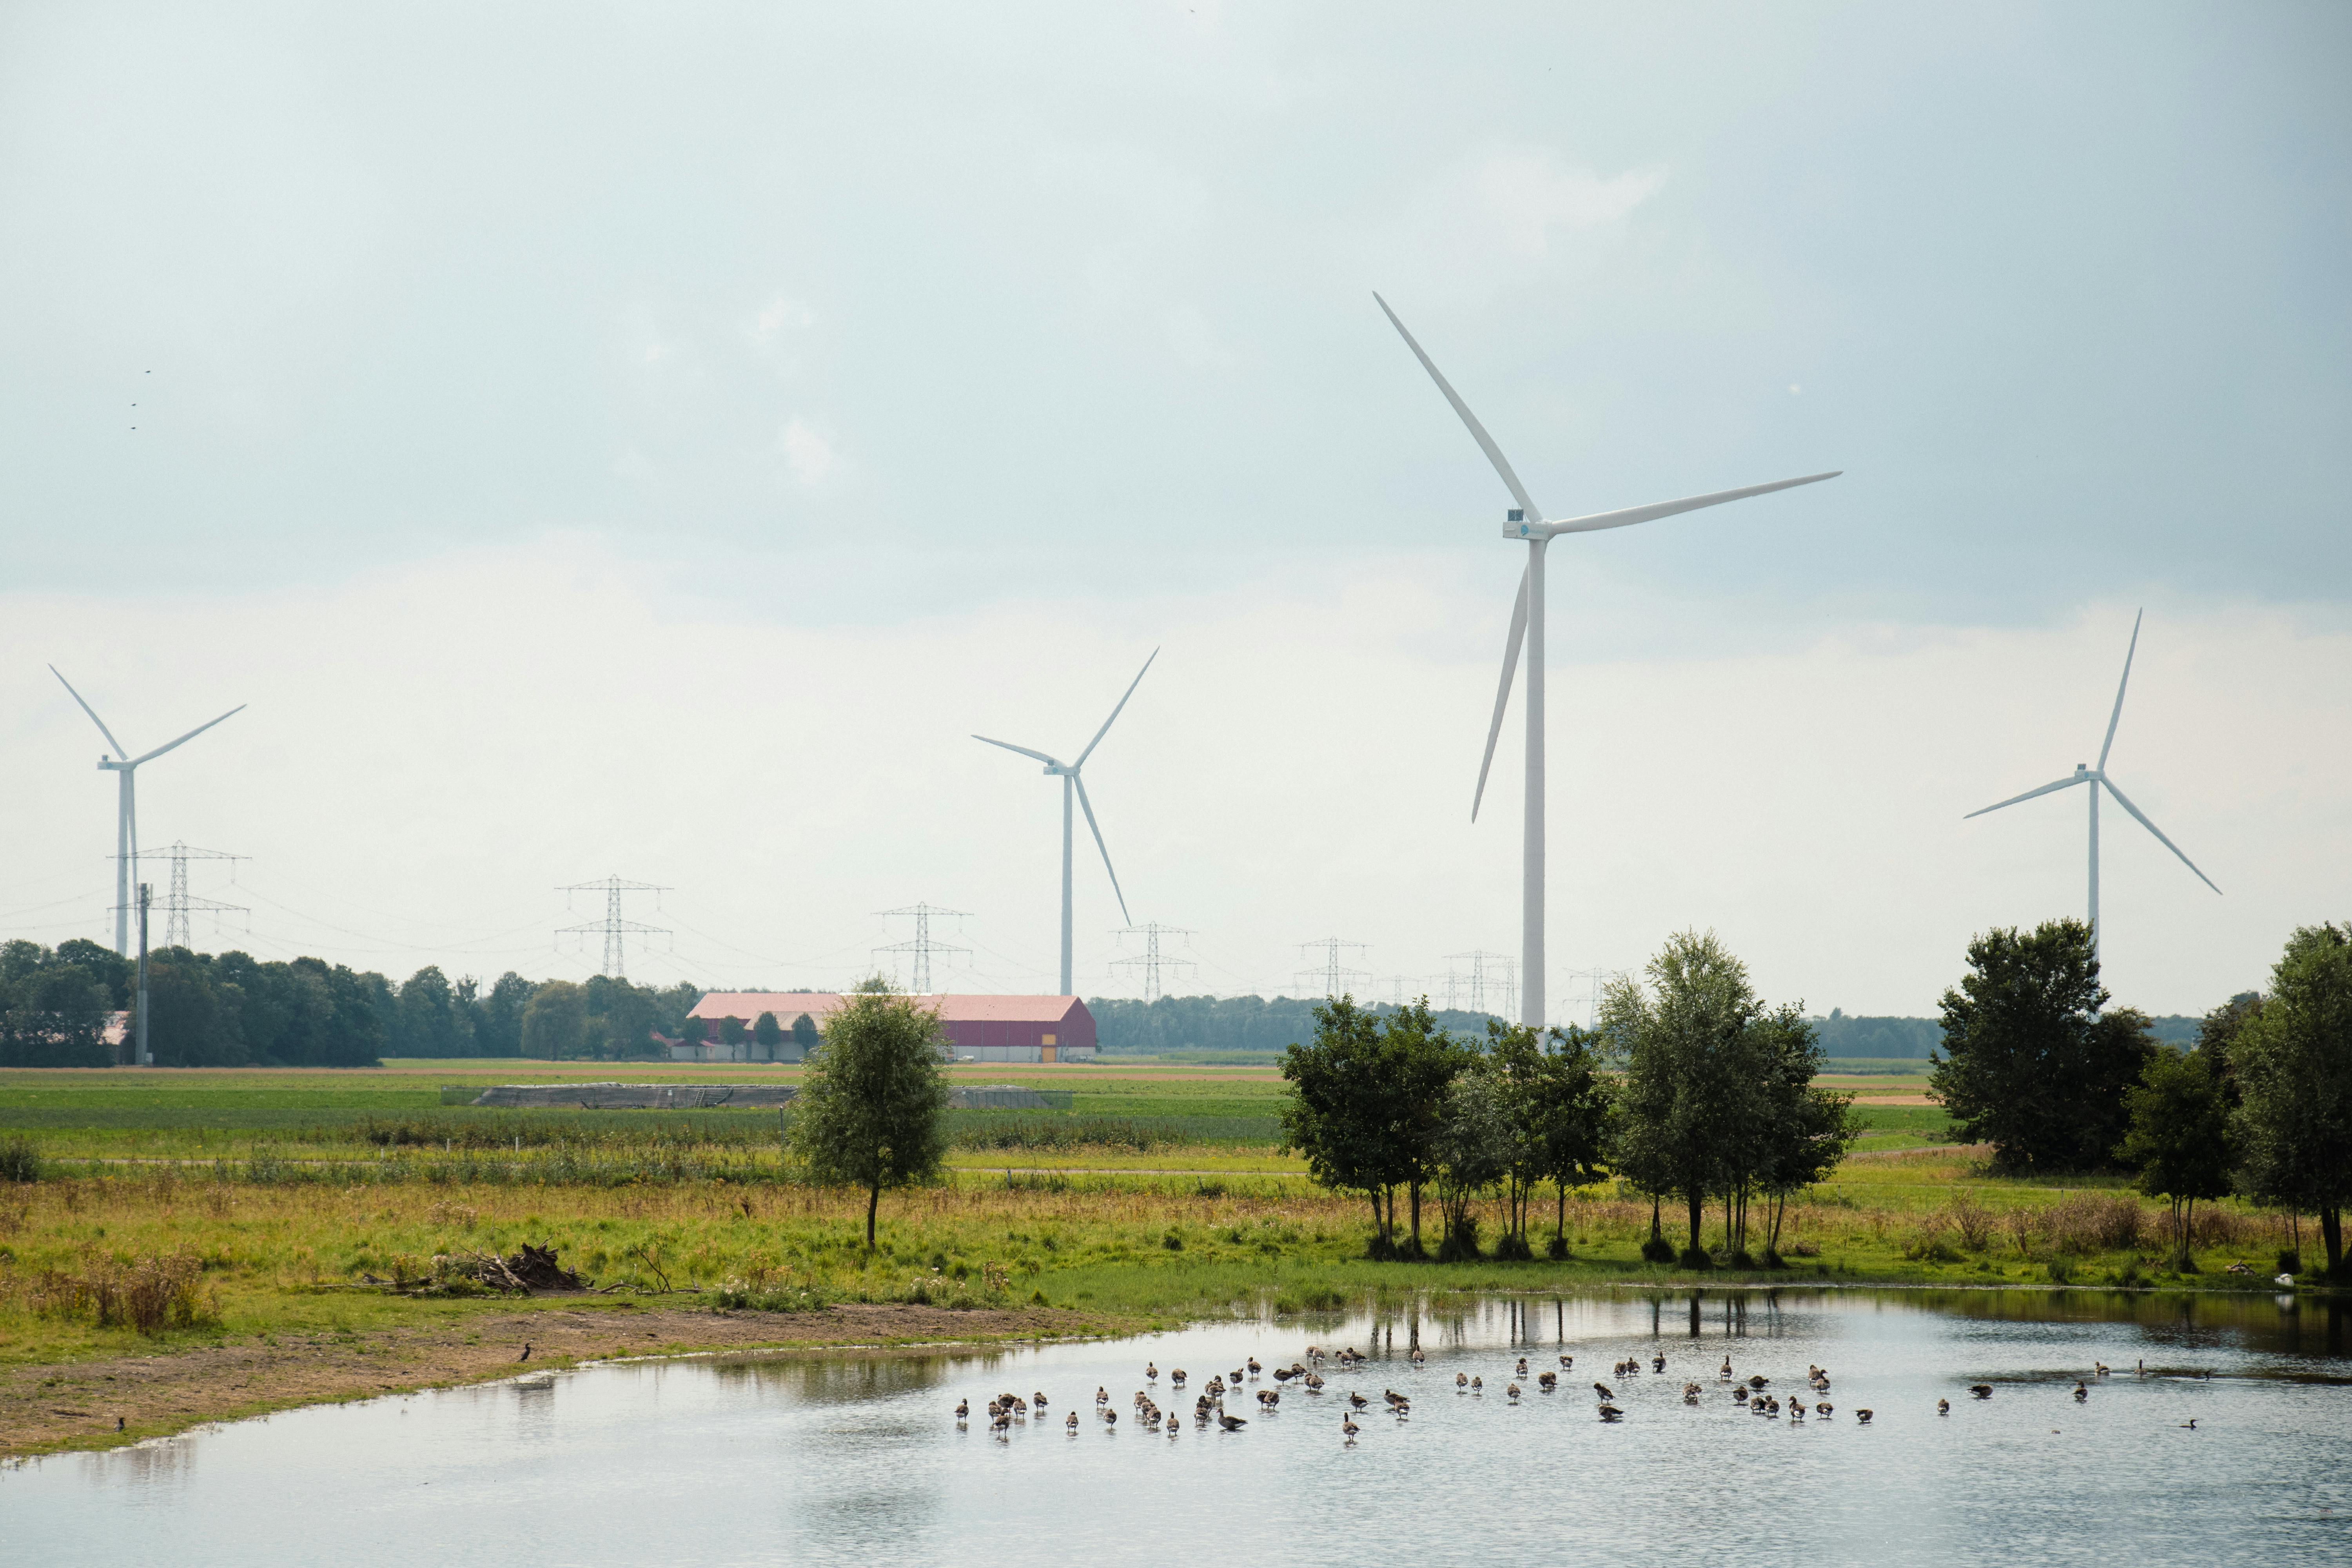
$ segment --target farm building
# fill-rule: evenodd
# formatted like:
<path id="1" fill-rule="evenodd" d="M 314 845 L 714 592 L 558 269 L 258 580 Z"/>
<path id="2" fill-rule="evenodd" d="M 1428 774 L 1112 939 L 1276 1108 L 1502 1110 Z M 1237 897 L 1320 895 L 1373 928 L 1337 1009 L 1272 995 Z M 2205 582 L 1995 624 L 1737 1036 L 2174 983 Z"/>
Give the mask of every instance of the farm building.
<path id="1" fill-rule="evenodd" d="M 1095 1019 L 1076 996 L 944 994 L 920 998 L 938 1010 L 952 1059 L 978 1061 L 1071 1062 L 1093 1059 L 1097 1045 Z M 707 993 L 687 1015 L 690 1022 L 699 1024 L 704 1038 L 685 1040 L 670 1047 L 673 1060 L 696 1062 L 798 1061 L 803 1058 L 809 1037 L 845 1001 L 839 994 L 810 992 L 733 993 Z M 772 1047 L 762 1047 L 754 1037 L 758 1019 L 772 1014 L 782 1037 Z"/>

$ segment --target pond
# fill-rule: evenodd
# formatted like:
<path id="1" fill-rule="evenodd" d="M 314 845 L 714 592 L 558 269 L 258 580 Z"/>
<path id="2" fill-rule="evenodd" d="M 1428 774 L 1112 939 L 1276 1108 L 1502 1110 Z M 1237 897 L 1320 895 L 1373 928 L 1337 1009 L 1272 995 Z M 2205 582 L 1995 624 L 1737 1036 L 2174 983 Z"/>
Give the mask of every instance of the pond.
<path id="1" fill-rule="evenodd" d="M 10 1561 L 258 1565 L 400 1558 L 446 1563 L 927 1563 L 992 1558 L 1106 1562 L 1202 1556 L 1256 1563 L 1591 1562 L 1925 1563 L 2309 1561 L 2352 1556 L 2352 1326 L 2345 1304 L 2282 1298 L 1979 1291 L 1757 1292 L 1455 1299 L 1307 1321 L 1244 1321 L 1129 1341 L 872 1359 L 733 1359 L 604 1365 L 491 1385 L 289 1413 L 102 1455 L 61 1456 L 0 1471 L 0 1531 Z M 1319 1394 L 1272 1379 L 1314 1346 L 1363 1352 L 1360 1367 L 1324 1363 Z M 1192 1405 L 1213 1374 L 1246 1373 L 1223 1404 L 1241 1428 L 1196 1425 Z M 1719 1373 L 1727 1357 L 1738 1382 L 1762 1375 L 1782 1415 L 1750 1415 Z M 1048 1401 L 1000 1436 L 983 1408 L 1000 1392 Z M 1174 1434 L 1141 1427 L 1136 1393 L 1182 1416 Z M 1806 1386 L 1811 1365 L 1828 1371 L 1827 1394 Z M 1602 1421 L 1596 1380 L 1622 1415 Z M 1097 1387 L 1118 1421 L 1097 1417 Z"/>

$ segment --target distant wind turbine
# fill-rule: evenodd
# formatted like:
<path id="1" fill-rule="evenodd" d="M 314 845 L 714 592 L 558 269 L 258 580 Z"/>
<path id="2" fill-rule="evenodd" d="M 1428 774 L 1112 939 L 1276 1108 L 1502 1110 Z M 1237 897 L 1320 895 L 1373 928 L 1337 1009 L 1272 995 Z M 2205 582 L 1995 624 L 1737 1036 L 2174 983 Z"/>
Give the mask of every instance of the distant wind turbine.
<path id="1" fill-rule="evenodd" d="M 97 727 L 116 753 L 112 759 L 102 755 L 97 764 L 99 770 L 116 772 L 119 781 L 118 863 L 118 895 L 116 908 L 116 942 L 119 954 L 130 954 L 129 921 L 137 853 L 135 817 L 135 772 L 141 765 L 173 750 L 243 710 L 244 704 L 162 746 L 132 759 L 90 706 L 52 664 L 49 668 Z"/>
<path id="2" fill-rule="evenodd" d="M 1118 880 L 1083 784 L 1080 770 L 1104 737 L 1157 657 L 1156 647 L 1112 712 L 1075 762 L 1066 764 L 1046 753 L 974 733 L 973 739 L 1041 761 L 1045 774 L 1063 778 L 1064 818 L 1062 839 L 1060 974 L 1060 995 L 1073 995 L 1073 794 L 1084 813 L 1101 853 L 1126 924 L 1131 925 Z"/>
<path id="3" fill-rule="evenodd" d="M 2168 837 L 2116 787 L 2105 770 L 2119 720 L 2144 611 L 2137 614 L 2122 677 L 2096 768 L 2079 764 L 2072 774 L 1966 816 L 1965 820 L 2077 784 L 2088 784 L 2088 921 L 2095 959 L 2099 936 L 2099 792 L 2103 786 L 2123 808 L 2219 895 L 2221 891 Z"/>
<path id="4" fill-rule="evenodd" d="M 1377 291 L 1377 302 L 1468 429 L 1517 504 L 1507 512 L 1504 537 L 1527 542 L 1528 552 L 1510 624 L 1500 682 L 1473 805 L 1475 821 L 1524 640 L 1528 652 L 1520 1012 L 1523 1024 L 1540 1027 L 1545 1022 L 1545 563 L 1547 543 L 1556 535 L 1613 529 L 1838 477 L 1833 471 L 1557 521 L 1546 521 L 1494 440 Z"/>

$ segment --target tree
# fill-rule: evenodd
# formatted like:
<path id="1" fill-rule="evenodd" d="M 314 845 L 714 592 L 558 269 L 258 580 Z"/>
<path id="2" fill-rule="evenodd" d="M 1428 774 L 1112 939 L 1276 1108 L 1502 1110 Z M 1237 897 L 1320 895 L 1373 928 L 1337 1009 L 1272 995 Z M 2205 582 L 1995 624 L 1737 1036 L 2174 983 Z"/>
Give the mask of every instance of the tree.
<path id="1" fill-rule="evenodd" d="M 1601 1180 L 1610 1105 L 1607 1090 L 1599 1075 L 1598 1037 L 1574 1026 L 1546 1031 L 1490 1019 L 1488 1058 L 1496 1068 L 1515 1143 L 1507 1173 L 1507 1235 L 1497 1245 L 1496 1257 L 1528 1258 L 1528 1215 L 1534 1191 L 1545 1181 L 1554 1184 L 1557 1198 L 1555 1233 L 1549 1249 L 1553 1258 L 1567 1257 L 1563 1217 L 1568 1191 Z"/>
<path id="2" fill-rule="evenodd" d="M 2144 1192 L 2169 1199 L 2175 1247 L 2175 1269 L 2188 1268 L 2194 1202 L 2225 1196 L 2230 1190 L 2232 1152 L 2228 1133 L 2228 1111 L 2208 1053 L 2159 1049 L 2149 1060 L 2139 1085 L 2126 1092 L 2127 1132 L 2116 1152 L 2118 1158 L 2137 1171 L 2137 1184 Z"/>
<path id="3" fill-rule="evenodd" d="M 484 1000 L 477 1033 L 477 1047 L 485 1057 L 519 1057 L 523 1054 L 522 1020 L 535 990 L 534 984 L 510 970 L 500 976 Z"/>
<path id="4" fill-rule="evenodd" d="M 2248 1189 L 2262 1202 L 2318 1215 L 2330 1278 L 2344 1274 L 2341 1210 L 2352 1200 L 2352 922 L 2297 929 L 2273 969 L 2270 994 L 2237 1034 L 2230 1053 L 2243 1100 L 2235 1123 Z"/>
<path id="5" fill-rule="evenodd" d="M 1711 1193 L 1727 1190 L 1728 1152 L 1738 1138 L 1751 1101 L 1741 1075 L 1748 1026 L 1760 1010 L 1742 965 L 1712 932 L 1675 934 L 1644 969 L 1654 996 L 1631 979 L 1618 982 L 1604 994 L 1603 1030 L 1622 1066 L 1612 1163 L 1643 1192 L 1683 1200 L 1689 1218 L 1685 1263 L 1705 1268 L 1700 1234 L 1705 1201 Z"/>
<path id="6" fill-rule="evenodd" d="M 783 1032 L 773 1013 L 762 1011 L 753 1025 L 753 1038 L 763 1053 L 763 1059 L 772 1061 L 776 1059 L 776 1049 L 783 1038 Z"/>
<path id="7" fill-rule="evenodd" d="M 113 1061 L 104 1033 L 114 1005 L 111 988 L 100 973 L 63 956 L 63 947 L 54 955 L 31 942 L 13 941 L 0 945 L 0 1066 L 21 1068 L 102 1068 Z"/>
<path id="8" fill-rule="evenodd" d="M 730 1046 L 740 1046 L 744 1041 L 746 1033 L 744 1021 L 732 1016 L 720 1018 L 719 1025 L 719 1039 L 721 1044 Z"/>
<path id="9" fill-rule="evenodd" d="M 1749 1028 L 1758 1102 L 1752 1120 L 1759 1135 L 1754 1142 L 1754 1163 L 1745 1174 L 1771 1204 L 1765 1261 L 1777 1267 L 1779 1237 L 1789 1196 L 1832 1173 L 1862 1131 L 1851 1110 L 1853 1096 L 1812 1087 L 1824 1061 L 1823 1047 L 1801 1005 L 1795 1003 L 1754 1020 Z M 1743 1206 L 1743 1226 L 1735 1250 L 1745 1244 Z"/>
<path id="10" fill-rule="evenodd" d="M 425 965 L 399 988 L 394 1045 L 396 1054 L 423 1058 L 449 1058 L 467 1054 L 461 1039 L 456 992 L 439 966 Z"/>
<path id="11" fill-rule="evenodd" d="M 1375 1220 L 1372 1255 L 1382 1258 L 1394 1254 L 1392 1196 L 1385 1213 L 1382 1201 L 1391 1186 L 1385 1146 L 1386 1108 L 1379 1079 L 1380 1026 L 1376 1016 L 1347 997 L 1316 1005 L 1316 1031 L 1310 1045 L 1291 1044 L 1282 1059 L 1281 1073 L 1292 1087 L 1281 1109 L 1282 1152 L 1302 1153 L 1312 1180 L 1331 1190 L 1360 1192 L 1369 1197 Z"/>
<path id="12" fill-rule="evenodd" d="M 1503 1180 L 1511 1168 L 1515 1142 L 1514 1131 L 1492 1066 L 1482 1060 L 1455 1074 L 1444 1093 L 1432 1142 L 1433 1169 L 1444 1229 L 1437 1256 L 1439 1262 L 1475 1261 L 1480 1257 L 1475 1219 L 1470 1213 L 1471 1202 Z"/>
<path id="13" fill-rule="evenodd" d="M 877 1213 L 881 1192 L 935 1177 L 947 1146 L 945 1121 L 950 1094 L 940 1067 L 940 1031 L 938 1014 L 913 998 L 860 990 L 829 1018 L 793 1108 L 789 1140 L 812 1177 L 820 1183 L 862 1187 L 869 1193 L 866 1245 L 875 1247 Z"/>
<path id="14" fill-rule="evenodd" d="M 2044 923 L 2029 934 L 2000 927 L 1974 938 L 1967 949 L 1970 973 L 1941 997 L 1942 1054 L 1933 1058 L 1930 1086 L 1953 1116 L 1963 1137 L 1993 1144 L 1995 1167 L 2011 1172 L 2095 1169 L 2109 1163 L 2125 1131 L 2124 1095 L 2139 1079 L 2155 1047 L 2143 1016 L 2124 1008 L 2102 1015 L 2106 1000 L 2090 931 L 2083 921 L 2067 919 Z"/>
<path id="15" fill-rule="evenodd" d="M 791 1029 L 791 1037 L 793 1043 L 794 1059 L 804 1060 L 816 1049 L 820 1040 L 820 1031 L 809 1014 L 802 1013 L 795 1017 Z"/>
<path id="16" fill-rule="evenodd" d="M 553 1061 L 579 1052 L 586 1026 L 585 1001 L 581 986 L 561 980 L 546 982 L 537 986 L 522 1016 L 522 1047 L 527 1054 Z"/>
<path id="17" fill-rule="evenodd" d="M 1421 1237 L 1421 1207 L 1423 1192 L 1436 1179 L 1443 1158 L 1438 1146 L 1450 1088 L 1473 1058 L 1435 1018 L 1425 997 L 1398 1008 L 1380 1019 L 1374 1078 L 1381 1121 L 1380 1148 L 1389 1185 L 1404 1187 L 1409 1204 L 1409 1236 L 1399 1255 L 1417 1258 L 1425 1256 Z"/>

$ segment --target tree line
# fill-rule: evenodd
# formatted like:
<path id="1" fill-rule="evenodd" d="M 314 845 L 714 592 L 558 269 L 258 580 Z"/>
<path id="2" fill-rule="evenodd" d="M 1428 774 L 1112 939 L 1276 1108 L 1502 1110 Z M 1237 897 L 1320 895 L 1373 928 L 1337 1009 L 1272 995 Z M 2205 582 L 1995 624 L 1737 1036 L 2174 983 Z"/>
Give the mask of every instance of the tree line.
<path id="1" fill-rule="evenodd" d="M 1269 999 L 1254 994 L 1235 997 L 1162 996 L 1148 1003 L 1131 998 L 1090 997 L 1086 1004 L 1096 1020 L 1100 1050 L 1105 1054 L 1162 1054 L 1194 1051 L 1278 1054 L 1314 1030 L 1321 1001 L 1281 996 Z M 1492 1015 L 1460 1009 L 1435 1009 L 1431 1015 L 1444 1030 L 1479 1038 Z M 1365 1005 L 1365 1010 L 1378 1016 L 1397 1011 L 1391 1005 Z"/>
<path id="2" fill-rule="evenodd" d="M 2315 1215 L 2330 1277 L 2345 1275 L 2341 1212 L 2352 1200 L 2352 922 L 2298 928 L 2288 940 L 2265 992 L 2245 992 L 2207 1014 L 2185 1048 L 2156 1038 L 2144 1014 L 2108 1006 L 2090 929 L 2068 919 L 2025 931 L 1999 928 L 1970 942 L 1968 975 L 1942 998 L 1942 1047 L 1929 1081 L 1967 1139 L 1990 1143 L 1995 1168 L 2015 1172 L 2130 1169 L 2145 1192 L 2168 1199 L 2174 1212 L 2175 1267 L 2185 1267 L 2195 1204 L 2233 1194 L 2299 1216 Z M 2280 1258 L 2283 1270 L 2300 1271 L 2299 1246 Z"/>
<path id="3" fill-rule="evenodd" d="M 1660 1205 L 1675 1201 L 1688 1212 L 1687 1265 L 1712 1265 L 1699 1240 L 1702 1212 L 1721 1201 L 1730 1262 L 1747 1265 L 1749 1203 L 1766 1200 L 1765 1261 L 1775 1262 L 1779 1216 L 1789 1194 L 1833 1170 L 1856 1134 L 1848 1097 L 1812 1088 L 1822 1053 L 1811 1026 L 1796 1007 L 1769 1008 L 1754 995 L 1744 967 L 1710 934 L 1675 937 L 1638 980 L 1622 980 L 1607 994 L 1599 1031 L 1488 1024 L 1486 1040 L 1470 1045 L 1439 1027 L 1425 1003 L 1378 1016 L 1344 998 L 1317 1006 L 1315 1039 L 1286 1053 L 1282 1072 L 1292 1087 L 1283 1117 L 1285 1147 L 1300 1152 L 1319 1184 L 1364 1195 L 1373 1210 L 1375 1256 L 1425 1257 L 1421 1217 L 1424 1195 L 1435 1197 L 1442 1230 L 1435 1255 L 1441 1261 L 1483 1256 L 1473 1204 L 1490 1195 L 1502 1201 L 1502 1229 L 1493 1257 L 1529 1258 L 1528 1215 L 1542 1188 L 1550 1187 L 1555 1212 L 1549 1255 L 1566 1257 L 1564 1210 L 1568 1192 L 1613 1174 L 1654 1200 L 1649 1257 L 1676 1257 L 1660 1232 Z M 1399 1194 L 1407 1201 L 1403 1228 L 1395 1216 Z"/>
<path id="4" fill-rule="evenodd" d="M 677 1038 L 701 990 L 688 984 L 654 989 L 613 977 L 532 982 L 509 971 L 487 986 L 471 975 L 451 981 L 438 966 L 425 966 L 401 983 L 313 957 L 263 962 L 237 950 L 212 955 L 171 946 L 149 953 L 149 1045 L 160 1066 L 374 1066 L 384 1057 L 594 1058 L 657 1058 L 665 1052 L 656 1035 Z M 136 1014 L 136 963 L 94 942 L 75 938 L 50 949 L 23 940 L 0 944 L 0 1067 L 103 1067 L 115 1059 L 105 1036 L 112 1014 Z"/>

